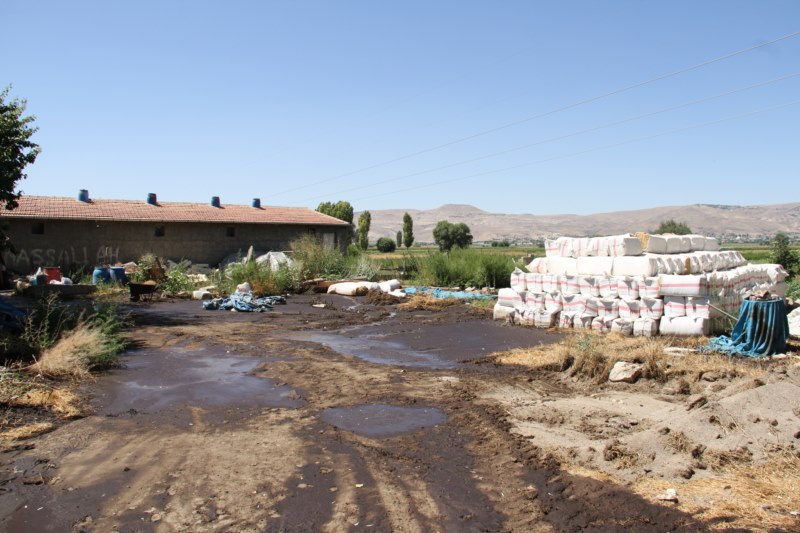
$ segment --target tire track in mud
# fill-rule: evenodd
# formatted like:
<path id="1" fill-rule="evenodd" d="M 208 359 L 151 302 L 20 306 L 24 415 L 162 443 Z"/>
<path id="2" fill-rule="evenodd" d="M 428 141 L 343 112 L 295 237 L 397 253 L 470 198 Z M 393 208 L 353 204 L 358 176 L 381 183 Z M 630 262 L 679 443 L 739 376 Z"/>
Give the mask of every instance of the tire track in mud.
<path id="1" fill-rule="evenodd" d="M 531 380 L 525 371 L 468 363 L 446 371 L 369 363 L 314 342 L 285 340 L 284 331 L 310 328 L 331 331 L 346 325 L 373 323 L 389 314 L 381 310 L 357 314 L 338 311 L 305 313 L 306 307 L 294 306 L 289 314 L 260 317 L 198 315 L 197 323 L 174 315 L 166 325 L 158 317 L 145 320 L 136 336 L 142 345 L 164 348 L 213 344 L 262 358 L 252 375 L 270 379 L 297 392 L 296 408 L 245 409 L 234 411 L 219 406 L 136 414 L 132 419 L 91 417 L 69 425 L 43 439 L 43 449 L 58 462 L 58 474 L 76 490 L 64 492 L 68 485 L 26 489 L 29 499 L 63 513 L 60 524 L 81 524 L 85 516 L 69 506 L 82 498 L 96 499 L 89 528 L 117 527 L 121 532 L 139 529 L 211 531 L 339 531 L 365 529 L 376 531 L 618 531 L 704 530 L 704 526 L 678 510 L 650 503 L 621 487 L 566 473 L 555 458 L 512 431 L 507 414 L 498 402 L 486 399 L 483 392 L 502 385 L 553 390 L 550 384 Z M 319 419 L 325 409 L 375 404 L 439 408 L 449 418 L 438 426 L 387 437 L 372 438 L 337 428 Z M 419 332 L 420 322 L 438 325 L 479 319 L 458 312 L 416 313 L 397 315 L 402 331 Z M 76 433 L 97 432 L 97 442 L 84 438 L 79 446 L 68 446 Z M 82 487 L 74 482 L 89 474 L 98 481 Z M 121 457 L 128 461 L 130 472 L 121 473 Z M 29 458 L 40 452 L 22 452 L 16 457 Z M 110 495 L 111 502 L 102 502 L 101 494 Z"/>

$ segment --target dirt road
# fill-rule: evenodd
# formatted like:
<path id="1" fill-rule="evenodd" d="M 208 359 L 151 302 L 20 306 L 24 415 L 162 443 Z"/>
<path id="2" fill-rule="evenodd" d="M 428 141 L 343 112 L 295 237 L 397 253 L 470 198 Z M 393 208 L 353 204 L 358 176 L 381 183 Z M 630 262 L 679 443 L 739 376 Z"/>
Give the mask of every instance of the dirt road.
<path id="1" fill-rule="evenodd" d="M 248 314 L 202 310 L 198 302 L 148 303 L 132 308 L 135 324 L 124 366 L 86 386 L 95 413 L 1 454 L 0 529 L 7 531 L 373 531 L 698 531 L 708 527 L 674 505 L 663 505 L 635 494 L 625 486 L 567 472 L 550 452 L 554 443 L 539 447 L 533 435 L 512 427 L 512 399 L 521 397 L 564 401 L 570 394 L 562 384 L 521 369 L 487 363 L 483 357 L 494 351 L 558 341 L 559 335 L 532 329 L 515 328 L 491 321 L 465 306 L 436 311 L 399 311 L 393 306 L 373 306 L 345 297 L 323 297 L 324 308 L 311 306 L 319 300 L 299 295 L 270 313 Z M 544 423 L 528 412 L 529 423 Z"/>

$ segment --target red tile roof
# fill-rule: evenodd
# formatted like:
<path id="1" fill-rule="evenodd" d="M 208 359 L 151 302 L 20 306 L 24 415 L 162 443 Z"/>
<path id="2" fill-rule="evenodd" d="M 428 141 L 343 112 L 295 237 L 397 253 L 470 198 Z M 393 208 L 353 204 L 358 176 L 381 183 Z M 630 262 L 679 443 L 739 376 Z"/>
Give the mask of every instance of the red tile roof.
<path id="1" fill-rule="evenodd" d="M 144 201 L 92 199 L 88 202 L 82 202 L 75 198 L 35 196 L 22 196 L 18 201 L 19 207 L 11 211 L 0 210 L 0 218 L 25 218 L 71 220 L 104 220 L 127 221 L 168 222 L 193 222 L 310 225 L 344 226 L 348 224 L 333 217 L 306 208 L 265 206 L 258 208 L 245 205 L 231 205 L 223 204 L 218 208 L 208 204 L 181 202 L 160 202 L 156 205 L 150 205 Z"/>

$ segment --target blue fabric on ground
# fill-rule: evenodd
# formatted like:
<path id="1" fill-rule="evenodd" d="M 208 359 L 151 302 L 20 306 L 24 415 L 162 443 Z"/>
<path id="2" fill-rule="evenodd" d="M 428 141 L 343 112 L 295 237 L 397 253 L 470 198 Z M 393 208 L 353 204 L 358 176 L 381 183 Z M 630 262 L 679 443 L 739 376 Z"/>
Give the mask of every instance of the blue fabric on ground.
<path id="1" fill-rule="evenodd" d="M 20 321 L 26 316 L 26 312 L 18 308 L 7 302 L 4 298 L 0 297 L 0 328 L 9 331 L 16 333 L 21 331 L 22 329 Z"/>
<path id="2" fill-rule="evenodd" d="M 745 355 L 751 357 L 764 357 L 784 352 L 789 335 L 789 328 L 784 299 L 779 299 L 764 301 L 744 300 L 741 307 L 739 317 L 730 337 L 723 336 L 712 338 L 706 349 L 729 354 Z"/>
<path id="3" fill-rule="evenodd" d="M 202 306 L 207 310 L 235 310 L 241 312 L 262 312 L 272 310 L 273 306 L 277 304 L 286 304 L 285 298 L 281 296 L 256 297 L 250 294 L 234 293 L 228 297 L 204 301 Z"/>
<path id="4" fill-rule="evenodd" d="M 407 287 L 403 289 L 405 293 L 409 295 L 420 294 L 428 294 L 435 298 L 448 298 L 471 299 L 484 300 L 497 299 L 496 295 L 478 293 L 474 292 L 458 291 L 449 291 L 438 288 L 418 287 Z"/>

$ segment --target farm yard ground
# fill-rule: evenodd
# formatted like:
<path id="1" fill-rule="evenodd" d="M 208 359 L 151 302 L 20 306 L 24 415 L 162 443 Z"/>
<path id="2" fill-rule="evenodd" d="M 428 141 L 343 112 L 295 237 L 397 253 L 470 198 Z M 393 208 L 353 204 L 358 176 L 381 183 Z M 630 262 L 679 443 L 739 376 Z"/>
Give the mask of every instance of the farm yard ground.
<path id="1" fill-rule="evenodd" d="M 5 439 L 0 457 L 0 529 L 11 531 L 603 531 L 791 530 L 800 527 L 800 393 L 800 367 L 796 356 L 763 362 L 739 361 L 693 353 L 686 342 L 607 339 L 508 326 L 490 319 L 485 308 L 427 303 L 407 306 L 362 298 L 300 295 L 271 312 L 250 314 L 203 310 L 197 301 L 148 302 L 129 307 L 134 322 L 123 366 L 73 391 L 88 399 L 81 418 L 54 420 L 55 430 L 24 440 Z M 603 377 L 616 358 L 644 362 L 644 376 L 635 383 L 609 383 Z M 42 412 L 19 416 L 15 425 L 50 416 Z M 674 488 L 678 501 L 660 500 Z"/>

